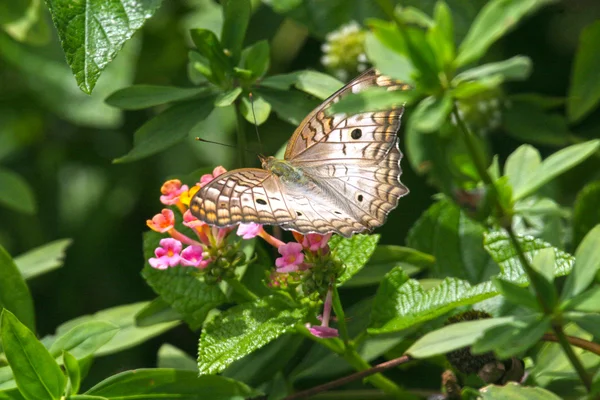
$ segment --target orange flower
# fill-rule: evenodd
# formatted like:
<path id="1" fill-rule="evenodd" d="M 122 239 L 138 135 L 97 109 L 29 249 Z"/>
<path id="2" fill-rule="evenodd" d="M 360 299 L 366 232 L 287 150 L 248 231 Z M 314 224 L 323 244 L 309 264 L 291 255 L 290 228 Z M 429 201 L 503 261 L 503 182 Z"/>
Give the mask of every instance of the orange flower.
<path id="1" fill-rule="evenodd" d="M 174 228 L 175 222 L 174 214 L 172 210 L 168 209 L 163 209 L 160 214 L 156 214 L 151 220 L 147 220 L 147 226 L 151 229 L 157 232 L 164 233 Z"/>

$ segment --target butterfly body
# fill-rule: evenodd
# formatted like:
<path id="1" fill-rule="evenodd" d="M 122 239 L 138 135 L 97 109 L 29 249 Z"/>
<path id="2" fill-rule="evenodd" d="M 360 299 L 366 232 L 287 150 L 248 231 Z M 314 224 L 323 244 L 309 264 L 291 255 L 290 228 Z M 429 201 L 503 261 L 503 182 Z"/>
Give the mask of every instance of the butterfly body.
<path id="1" fill-rule="evenodd" d="M 221 227 L 250 222 L 276 225 L 305 234 L 335 232 L 347 237 L 355 233 L 375 228 L 383 224 L 389 212 L 397 206 L 399 198 L 409 191 L 400 181 L 401 170 L 399 163 L 402 155 L 398 147 L 397 133 L 403 109 L 402 105 L 382 112 L 367 112 L 349 116 L 341 114 L 327 115 L 324 109 L 348 93 L 355 93 L 367 87 L 380 86 L 392 90 L 405 90 L 406 86 L 381 75 L 374 70 L 369 70 L 335 93 L 304 119 L 290 140 L 283 160 L 272 157 L 260 157 L 263 169 L 245 168 L 231 171 L 219 176 L 199 190 L 190 203 L 191 213 L 204 222 Z"/>

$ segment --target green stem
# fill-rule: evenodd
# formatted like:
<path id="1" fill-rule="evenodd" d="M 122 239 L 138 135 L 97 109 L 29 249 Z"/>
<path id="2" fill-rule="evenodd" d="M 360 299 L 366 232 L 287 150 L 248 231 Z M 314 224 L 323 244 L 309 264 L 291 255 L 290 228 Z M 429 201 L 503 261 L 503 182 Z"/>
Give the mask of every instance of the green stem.
<path id="1" fill-rule="evenodd" d="M 560 323 L 552 324 L 552 328 L 557 338 L 559 343 L 563 349 L 566 355 L 569 359 L 572 365 L 577 372 L 579 376 L 586 388 L 589 393 L 592 387 L 592 380 L 591 378 L 585 369 L 579 358 L 575 353 L 569 342 L 565 333 L 564 332 L 563 327 Z"/>
<path id="2" fill-rule="evenodd" d="M 531 279 L 535 275 L 535 271 L 526 257 L 524 252 L 512 228 L 511 216 L 503 208 L 498 198 L 498 193 L 493 180 L 488 172 L 484 161 L 479 157 L 472 134 L 465 123 L 460 116 L 455 105 L 453 111 L 455 117 L 470 155 L 482 179 L 490 188 L 493 192 L 493 197 L 500 212 L 501 219 L 506 217 L 510 218 L 505 226 L 507 231 L 512 245 L 515 249 L 518 257 L 525 273 L 528 277 L 530 283 L 543 310 L 545 315 L 553 316 L 553 309 L 542 296 L 535 279 Z M 555 322 L 552 327 L 557 337 L 559 343 L 589 392 L 591 388 L 591 379 L 570 345 L 560 322 Z"/>
<path id="3" fill-rule="evenodd" d="M 234 278 L 230 278 L 232 279 L 226 279 L 226 281 L 232 288 L 235 292 L 243 297 L 249 301 L 253 301 L 258 299 L 260 297 L 251 291 L 244 285 L 238 280 Z"/>
<path id="4" fill-rule="evenodd" d="M 247 145 L 245 127 L 245 120 L 241 112 L 239 98 L 235 103 L 235 110 L 237 121 L 237 141 L 236 146 L 238 154 L 238 167 L 242 168 L 247 166 L 246 161 L 246 153 Z"/>
<path id="5" fill-rule="evenodd" d="M 336 315 L 339 329 L 340 335 L 346 347 L 347 348 L 351 346 L 350 339 L 345 318 L 345 314 L 341 303 L 337 287 L 333 286 L 333 308 Z"/>

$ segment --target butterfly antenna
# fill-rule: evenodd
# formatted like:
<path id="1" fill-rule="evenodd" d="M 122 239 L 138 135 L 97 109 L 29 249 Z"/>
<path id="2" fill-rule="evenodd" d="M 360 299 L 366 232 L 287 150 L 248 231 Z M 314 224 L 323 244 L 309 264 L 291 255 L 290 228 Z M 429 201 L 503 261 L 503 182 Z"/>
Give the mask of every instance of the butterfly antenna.
<path id="1" fill-rule="evenodd" d="M 249 93 L 249 97 L 251 104 L 251 108 L 254 121 L 254 124 L 259 144 L 259 146 L 261 154 L 264 153 L 263 148 L 258 129 L 256 117 L 254 107 L 254 103 L 253 96 L 252 92 Z"/>
<path id="2" fill-rule="evenodd" d="M 206 143 L 215 144 L 223 146 L 237 149 L 238 147 L 233 145 L 222 143 L 214 141 L 207 140 L 199 137 L 196 137 L 195 140 Z M 243 149 L 246 151 L 253 154 L 255 153 L 248 149 Z"/>

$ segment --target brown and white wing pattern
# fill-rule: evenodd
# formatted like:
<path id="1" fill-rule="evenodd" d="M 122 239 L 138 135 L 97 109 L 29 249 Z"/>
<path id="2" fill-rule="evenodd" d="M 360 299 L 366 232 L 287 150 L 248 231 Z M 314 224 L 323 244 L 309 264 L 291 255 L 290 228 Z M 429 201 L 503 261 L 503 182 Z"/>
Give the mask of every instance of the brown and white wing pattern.
<path id="1" fill-rule="evenodd" d="M 403 111 L 402 104 L 385 111 L 360 113 L 352 115 L 339 114 L 328 116 L 324 113 L 327 106 L 337 101 L 348 93 L 356 93 L 368 87 L 377 86 L 386 87 L 390 90 L 407 90 L 408 86 L 399 83 L 379 74 L 374 70 L 369 70 L 332 96 L 319 108 L 312 112 L 295 133 L 286 151 L 286 159 L 319 186 L 325 196 L 317 201 L 326 202 L 326 207 L 337 205 L 339 211 L 344 213 L 350 222 L 335 231 L 345 235 L 366 230 L 370 230 L 383 224 L 389 212 L 397 206 L 399 198 L 408 193 L 408 189 L 400 182 L 401 169 L 400 162 L 402 155 L 398 147 L 397 133 Z"/>
<path id="2" fill-rule="evenodd" d="M 261 224 L 281 224 L 291 221 L 295 218 L 290 212 L 285 198 L 281 190 L 279 179 L 266 170 L 249 168 L 235 170 L 222 174 L 204 186 L 195 194 L 190 203 L 190 211 L 196 218 L 209 224 L 221 227 L 242 223 L 254 222 Z"/>

